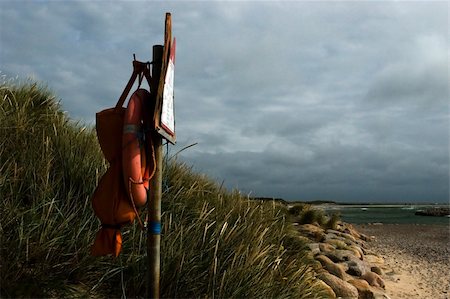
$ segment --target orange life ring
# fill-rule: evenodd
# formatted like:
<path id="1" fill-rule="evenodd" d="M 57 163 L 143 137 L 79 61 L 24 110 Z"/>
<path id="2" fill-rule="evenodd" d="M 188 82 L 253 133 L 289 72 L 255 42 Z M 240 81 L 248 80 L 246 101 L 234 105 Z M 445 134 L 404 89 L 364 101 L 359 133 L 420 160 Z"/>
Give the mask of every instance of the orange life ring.
<path id="1" fill-rule="evenodd" d="M 138 89 L 131 97 L 127 106 L 124 118 L 124 124 L 122 142 L 122 156 L 123 176 L 124 182 L 130 198 L 138 208 L 146 204 L 149 185 L 149 181 L 154 172 L 154 156 L 149 132 L 144 133 L 142 129 L 144 124 L 143 119 L 145 109 L 145 105 L 151 101 L 150 93 L 144 89 Z M 145 138 L 150 149 L 146 151 L 145 147 L 140 138 Z M 151 157 L 148 160 L 147 153 L 150 153 Z M 148 136 L 139 136 L 139 134 L 145 134 Z M 153 169 L 152 173 L 150 173 L 150 169 Z"/>

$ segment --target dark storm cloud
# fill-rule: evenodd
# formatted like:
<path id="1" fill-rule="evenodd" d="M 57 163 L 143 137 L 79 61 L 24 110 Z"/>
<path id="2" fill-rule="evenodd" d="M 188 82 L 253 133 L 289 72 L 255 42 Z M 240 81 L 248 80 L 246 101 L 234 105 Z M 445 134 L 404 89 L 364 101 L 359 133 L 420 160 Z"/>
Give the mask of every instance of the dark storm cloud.
<path id="1" fill-rule="evenodd" d="M 292 199 L 325 199 L 361 201 L 447 201 L 449 173 L 448 144 L 448 3 L 352 2 L 119 2 L 106 6 L 101 2 L 81 2 L 1 2 L 0 7 L 1 72 L 10 76 L 32 76 L 45 82 L 62 98 L 63 106 L 72 117 L 93 123 L 95 112 L 113 105 L 131 74 L 131 54 L 136 53 L 139 60 L 151 60 L 151 46 L 162 42 L 164 12 L 171 11 L 173 15 L 173 32 L 177 39 L 175 91 L 178 144 L 172 152 L 192 143 L 199 143 L 180 154 L 180 158 L 232 188 L 236 187 L 255 196 L 271 196 Z"/>

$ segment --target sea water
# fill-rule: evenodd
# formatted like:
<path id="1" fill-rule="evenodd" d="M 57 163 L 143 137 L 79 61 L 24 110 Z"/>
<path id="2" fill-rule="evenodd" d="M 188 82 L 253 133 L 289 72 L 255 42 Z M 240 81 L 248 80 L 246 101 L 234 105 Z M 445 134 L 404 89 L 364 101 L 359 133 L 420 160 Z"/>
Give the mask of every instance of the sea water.
<path id="1" fill-rule="evenodd" d="M 431 206 L 403 206 L 405 205 L 397 206 L 392 205 L 390 206 L 378 206 L 374 205 L 354 206 L 336 205 L 338 206 L 330 206 L 325 208 L 327 214 L 337 213 L 340 214 L 342 220 L 349 223 L 360 224 L 374 223 L 395 224 L 427 224 L 450 225 L 450 217 L 423 216 L 415 215 L 415 212 L 419 210 L 423 210 Z"/>

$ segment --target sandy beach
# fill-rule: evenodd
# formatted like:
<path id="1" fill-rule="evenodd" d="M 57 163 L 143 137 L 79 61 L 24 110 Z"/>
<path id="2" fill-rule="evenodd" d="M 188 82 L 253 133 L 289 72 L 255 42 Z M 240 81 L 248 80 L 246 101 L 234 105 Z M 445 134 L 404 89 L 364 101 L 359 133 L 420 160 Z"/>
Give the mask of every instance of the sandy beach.
<path id="1" fill-rule="evenodd" d="M 450 299 L 450 235 L 449 226 L 441 225 L 388 224 L 381 225 L 361 225 L 355 226 L 359 231 L 369 236 L 375 236 L 374 241 L 367 243 L 373 251 L 381 255 L 385 261 L 383 268 L 384 272 L 383 278 L 386 284 L 386 292 L 392 299 L 403 298 L 432 299 Z"/>

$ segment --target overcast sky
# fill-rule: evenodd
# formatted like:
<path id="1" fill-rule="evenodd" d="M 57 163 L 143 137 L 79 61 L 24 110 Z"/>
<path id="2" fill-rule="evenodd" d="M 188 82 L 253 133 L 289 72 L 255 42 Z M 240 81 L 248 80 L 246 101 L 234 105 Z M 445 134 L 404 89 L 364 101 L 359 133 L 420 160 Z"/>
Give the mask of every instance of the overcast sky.
<path id="1" fill-rule="evenodd" d="M 94 125 L 95 112 L 114 106 L 131 73 L 132 53 L 141 61 L 151 60 L 151 45 L 163 43 L 165 12 L 172 12 L 173 34 L 177 39 L 175 75 L 175 94 L 177 145 L 171 152 L 193 143 L 199 144 L 179 154 L 180 158 L 230 188 L 236 188 L 252 196 L 279 197 L 291 200 L 319 200 L 395 202 L 447 202 L 449 198 L 449 19 L 449 4 L 445 2 L 247 2 L 172 2 L 2 1 L 0 5 L 0 72 L 8 77 L 33 78 L 48 85 L 58 96 L 70 117 Z"/>

